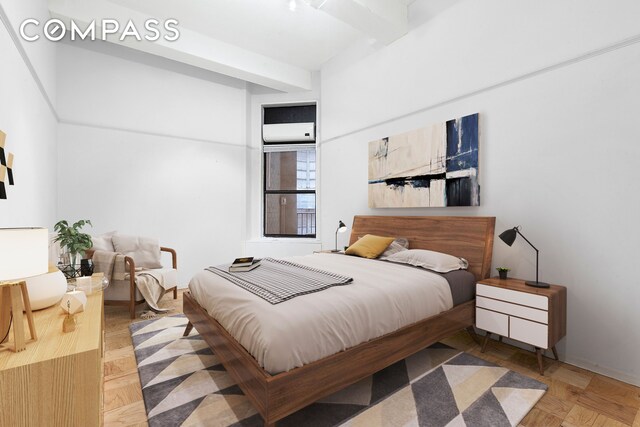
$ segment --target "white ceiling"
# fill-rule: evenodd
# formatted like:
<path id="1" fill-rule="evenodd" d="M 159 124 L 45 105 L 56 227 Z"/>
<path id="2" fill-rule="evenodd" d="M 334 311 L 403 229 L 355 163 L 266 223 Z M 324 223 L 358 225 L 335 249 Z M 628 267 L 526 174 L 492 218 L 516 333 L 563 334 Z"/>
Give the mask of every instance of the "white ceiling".
<path id="1" fill-rule="evenodd" d="M 310 90 L 311 86 L 311 72 L 362 37 L 381 45 L 390 43 L 408 32 L 408 7 L 415 1 L 438 12 L 459 0 L 48 0 L 51 14 L 66 22 L 87 23 L 94 19 L 109 18 L 118 19 L 122 24 L 131 19 L 142 29 L 142 22 L 148 18 L 166 19 L 173 18 L 179 20 L 180 39 L 174 42 L 159 41 L 155 42 L 119 41 L 117 36 L 108 41 L 275 89 L 286 91 Z M 290 5 L 295 2 L 295 11 Z"/>
<path id="2" fill-rule="evenodd" d="M 289 11 L 288 0 L 182 0 L 178 2 L 174 0 L 111 0 L 109 1 L 152 16 L 172 17 L 180 21 L 180 27 L 187 28 L 207 36 L 277 60 L 311 70 L 315 70 L 345 47 L 354 42 L 361 34 L 350 26 L 325 13 L 319 11 L 300 0 L 296 1 L 297 5 L 295 11 Z"/>

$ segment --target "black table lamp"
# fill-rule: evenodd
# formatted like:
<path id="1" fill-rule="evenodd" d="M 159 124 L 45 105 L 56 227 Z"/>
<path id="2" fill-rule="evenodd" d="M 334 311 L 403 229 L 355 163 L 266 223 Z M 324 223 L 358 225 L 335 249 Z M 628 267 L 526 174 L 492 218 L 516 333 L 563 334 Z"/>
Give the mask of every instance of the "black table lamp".
<path id="1" fill-rule="evenodd" d="M 525 284 L 530 286 L 542 288 L 547 288 L 551 286 L 547 283 L 541 282 L 538 281 L 538 266 L 539 250 L 519 231 L 521 226 L 517 226 L 513 228 L 506 230 L 499 235 L 500 239 L 509 246 L 512 246 L 518 234 L 536 251 L 536 281 L 525 281 Z"/>
<path id="2" fill-rule="evenodd" d="M 331 251 L 334 252 L 339 252 L 338 247 L 337 238 L 338 240 L 338 233 L 342 233 L 346 231 L 347 227 L 340 219 L 338 226 L 338 227 L 335 233 L 335 250 Z"/>

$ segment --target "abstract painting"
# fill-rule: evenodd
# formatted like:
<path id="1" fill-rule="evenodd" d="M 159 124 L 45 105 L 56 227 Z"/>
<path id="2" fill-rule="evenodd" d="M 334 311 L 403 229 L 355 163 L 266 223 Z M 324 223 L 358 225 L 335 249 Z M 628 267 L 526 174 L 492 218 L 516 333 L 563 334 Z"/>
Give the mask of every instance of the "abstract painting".
<path id="1" fill-rule="evenodd" d="M 6 134 L 0 130 L 0 199 L 7 199 L 6 185 L 14 185 L 13 165 L 14 157 L 13 153 L 5 153 L 5 144 Z"/>
<path id="2" fill-rule="evenodd" d="M 6 170 L 6 166 L 0 164 L 0 199 L 6 199 L 7 197 L 5 184 Z"/>
<path id="3" fill-rule="evenodd" d="M 370 208 L 405 207 L 480 206 L 478 175 L 478 153 L 479 143 L 478 120 L 479 116 L 477 113 L 374 141 L 369 142 L 368 190 Z"/>

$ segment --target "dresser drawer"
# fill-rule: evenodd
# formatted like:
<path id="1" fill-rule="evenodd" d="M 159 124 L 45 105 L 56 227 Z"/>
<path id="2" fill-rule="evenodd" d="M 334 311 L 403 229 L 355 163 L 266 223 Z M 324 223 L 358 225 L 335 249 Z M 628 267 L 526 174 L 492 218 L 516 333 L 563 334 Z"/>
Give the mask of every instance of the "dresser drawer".
<path id="1" fill-rule="evenodd" d="M 542 323 L 548 323 L 548 312 L 543 310 L 536 309 L 503 301 L 486 298 L 481 296 L 476 296 L 476 306 L 487 309 L 519 317 Z"/>
<path id="2" fill-rule="evenodd" d="M 510 317 L 510 333 L 509 337 L 516 340 L 533 345 L 540 348 L 544 349 L 548 348 L 548 327 L 545 325 L 513 317 Z"/>
<path id="3" fill-rule="evenodd" d="M 500 288 L 495 286 L 485 285 L 481 283 L 477 283 L 476 292 L 477 295 L 510 302 L 536 308 L 543 310 L 548 310 L 548 298 L 544 296 L 523 292 Z"/>
<path id="4" fill-rule="evenodd" d="M 504 314 L 486 310 L 480 308 L 476 308 L 476 326 L 481 329 L 504 336 L 508 336 L 509 332 L 509 317 Z"/>

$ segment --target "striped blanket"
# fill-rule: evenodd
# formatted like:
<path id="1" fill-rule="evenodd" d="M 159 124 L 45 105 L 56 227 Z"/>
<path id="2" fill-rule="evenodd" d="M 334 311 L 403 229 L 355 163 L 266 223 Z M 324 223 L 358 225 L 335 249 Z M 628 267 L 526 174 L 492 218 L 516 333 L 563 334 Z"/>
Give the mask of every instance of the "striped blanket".
<path id="1" fill-rule="evenodd" d="M 272 304 L 277 304 L 298 296 L 316 292 L 335 286 L 345 285 L 353 282 L 352 278 L 328 272 L 288 261 L 269 258 L 262 258 L 260 266 L 250 271 L 242 272 L 228 272 L 229 264 L 207 268 L 206 270 L 216 274 L 224 278 L 246 290 L 258 296 Z"/>

